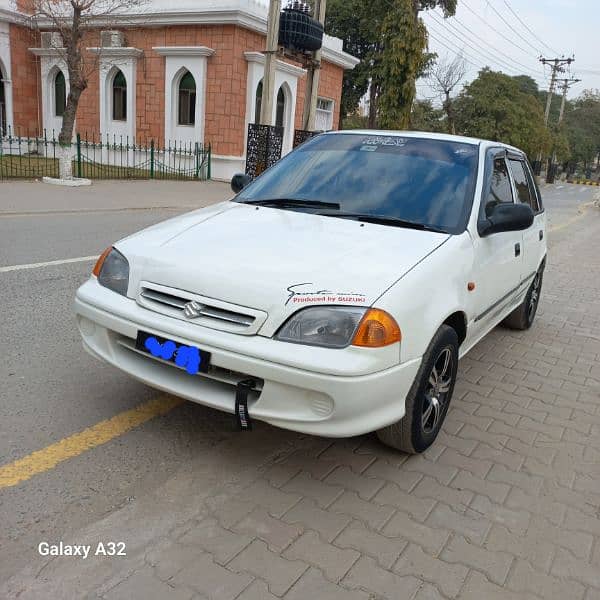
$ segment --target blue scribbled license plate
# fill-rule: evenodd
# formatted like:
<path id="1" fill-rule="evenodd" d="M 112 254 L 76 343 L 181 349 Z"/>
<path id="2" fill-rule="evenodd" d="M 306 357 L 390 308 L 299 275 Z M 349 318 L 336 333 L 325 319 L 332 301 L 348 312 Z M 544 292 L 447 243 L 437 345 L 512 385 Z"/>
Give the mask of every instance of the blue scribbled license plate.
<path id="1" fill-rule="evenodd" d="M 194 375 L 201 372 L 207 372 L 209 367 L 211 354 L 196 347 L 184 345 L 177 342 L 142 331 L 138 331 L 136 342 L 136 348 L 153 356 L 160 359 L 171 362 L 184 369 L 191 375 Z"/>

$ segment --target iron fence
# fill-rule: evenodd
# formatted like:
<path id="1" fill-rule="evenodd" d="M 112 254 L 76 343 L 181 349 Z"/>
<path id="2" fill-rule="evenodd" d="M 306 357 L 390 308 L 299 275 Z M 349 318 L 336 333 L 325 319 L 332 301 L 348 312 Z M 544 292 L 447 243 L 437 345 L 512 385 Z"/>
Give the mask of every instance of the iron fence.
<path id="1" fill-rule="evenodd" d="M 76 140 L 72 145 L 73 176 L 93 179 L 162 179 L 185 180 L 206 180 L 211 178 L 211 145 L 206 146 L 198 142 L 172 142 L 162 143 L 153 139 L 143 141 L 133 140 L 126 136 L 77 134 Z M 54 177 L 59 177 L 59 157 L 61 153 L 57 135 L 44 132 L 43 136 L 22 135 L 8 130 L 6 135 L 0 138 L 0 179 Z"/>

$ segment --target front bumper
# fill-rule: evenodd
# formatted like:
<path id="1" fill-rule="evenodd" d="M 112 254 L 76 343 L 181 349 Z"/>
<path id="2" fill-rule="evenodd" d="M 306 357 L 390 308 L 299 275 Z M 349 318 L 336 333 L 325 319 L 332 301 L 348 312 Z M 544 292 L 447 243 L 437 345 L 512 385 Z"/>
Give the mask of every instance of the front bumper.
<path id="1" fill-rule="evenodd" d="M 317 371 L 312 363 L 309 369 L 298 366 L 298 352 L 307 348 L 256 336 L 246 337 L 190 325 L 140 307 L 136 302 L 103 288 L 91 278 L 77 292 L 74 307 L 85 350 L 151 386 L 198 403 L 231 413 L 235 412 L 235 386 L 243 379 L 253 378 L 259 382 L 248 398 L 248 411 L 251 417 L 279 427 L 310 434 L 337 437 L 348 437 L 373 431 L 402 419 L 405 412 L 404 401 L 420 365 L 420 359 L 389 367 L 386 359 L 377 371 L 377 352 L 367 349 L 311 349 L 324 356 L 336 357 L 330 373 Z M 211 352 L 211 374 L 192 376 L 171 364 L 165 364 L 135 350 L 135 340 L 139 329 Z M 277 361 L 267 358 L 275 352 L 281 359 Z M 331 367 L 325 362 L 323 369 Z"/>

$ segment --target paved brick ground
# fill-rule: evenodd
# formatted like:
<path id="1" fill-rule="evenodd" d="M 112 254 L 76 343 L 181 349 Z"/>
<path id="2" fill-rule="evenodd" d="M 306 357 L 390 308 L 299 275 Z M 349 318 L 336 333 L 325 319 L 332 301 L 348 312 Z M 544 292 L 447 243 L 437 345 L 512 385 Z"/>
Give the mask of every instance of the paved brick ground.
<path id="1" fill-rule="evenodd" d="M 262 425 L 250 436 L 235 437 L 208 454 L 183 477 L 173 481 L 161 497 L 152 498 L 84 535 L 95 540 L 103 532 L 148 530 L 125 564 L 90 562 L 86 568 L 55 560 L 10 580 L 3 594 L 25 598 L 83 597 L 108 599 L 167 598 L 229 600 L 338 600 L 540 599 L 593 600 L 600 598 L 600 258 L 599 254 L 600 210 L 592 209 L 578 221 L 550 236 L 551 254 L 544 284 L 543 301 L 534 328 L 525 334 L 497 328 L 462 361 L 453 404 L 437 443 L 422 456 L 409 457 L 381 446 L 372 435 L 340 441 L 289 434 Z M 207 493 L 204 485 L 209 470 L 218 481 Z"/>

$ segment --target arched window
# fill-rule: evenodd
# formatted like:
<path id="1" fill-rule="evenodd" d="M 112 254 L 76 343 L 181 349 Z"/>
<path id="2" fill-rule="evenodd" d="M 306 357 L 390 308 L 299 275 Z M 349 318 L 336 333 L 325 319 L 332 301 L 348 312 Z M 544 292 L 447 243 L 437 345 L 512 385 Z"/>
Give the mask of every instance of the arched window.
<path id="1" fill-rule="evenodd" d="M 55 116 L 60 117 L 64 115 L 66 104 L 66 83 L 65 78 L 63 73 L 59 70 L 56 74 L 54 80 L 54 102 Z"/>
<path id="2" fill-rule="evenodd" d="M 262 105 L 263 81 L 261 80 L 257 86 L 255 102 L 255 118 L 254 122 L 257 124 L 260 123 L 261 109 Z"/>
<path id="3" fill-rule="evenodd" d="M 283 88 L 284 87 L 280 87 L 277 97 L 276 116 L 275 126 L 279 127 L 284 127 L 285 107 L 285 94 Z"/>
<path id="4" fill-rule="evenodd" d="M 113 101 L 112 110 L 112 117 L 114 121 L 127 121 L 127 85 L 125 77 L 122 72 L 123 71 L 118 70 L 114 77 L 112 87 L 112 97 Z"/>
<path id="5" fill-rule="evenodd" d="M 188 70 L 182 77 L 179 84 L 178 125 L 195 125 L 196 92 L 196 84 L 194 78 L 190 72 Z"/>

